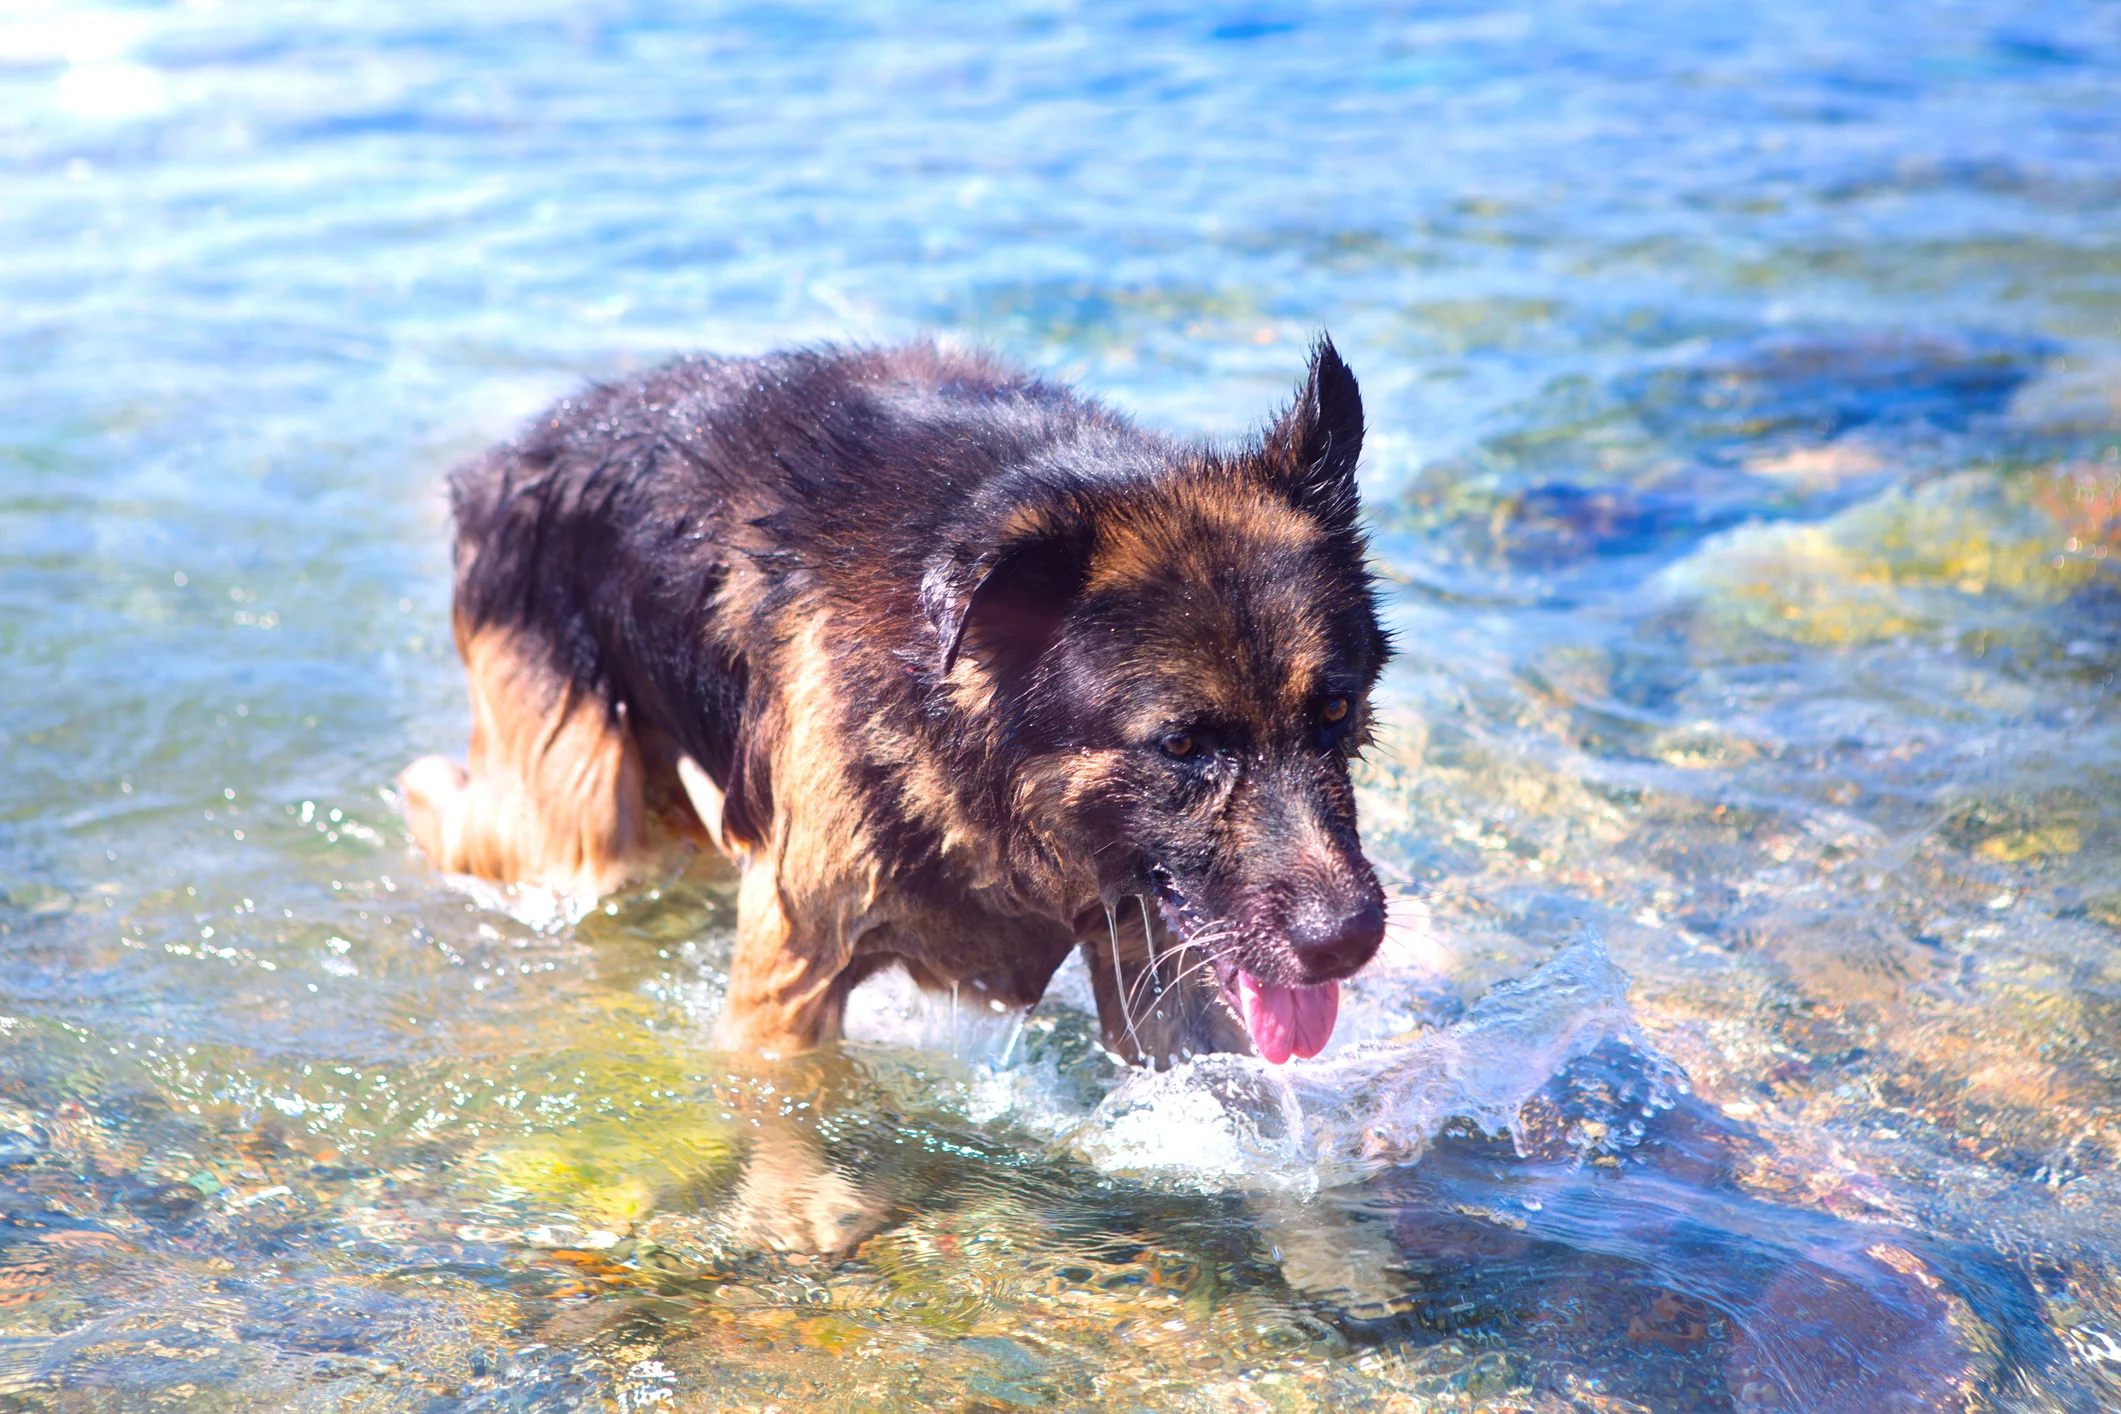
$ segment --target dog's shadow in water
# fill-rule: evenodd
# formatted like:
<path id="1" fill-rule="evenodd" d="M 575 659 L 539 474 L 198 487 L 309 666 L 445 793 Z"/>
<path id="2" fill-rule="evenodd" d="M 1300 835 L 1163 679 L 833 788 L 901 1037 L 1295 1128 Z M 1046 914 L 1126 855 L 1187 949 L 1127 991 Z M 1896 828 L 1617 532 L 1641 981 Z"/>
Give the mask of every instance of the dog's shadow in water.
<path id="1" fill-rule="evenodd" d="M 1412 1355 L 1447 1344 L 1515 1359 L 1566 1395 L 1572 1379 L 1657 1409 L 1685 1402 L 1707 1408 L 1786 1407 L 1825 1412 L 1968 1407 L 1967 1389 L 2004 1387 L 2063 1355 L 2026 1277 L 1983 1249 L 1927 1239 L 1904 1227 L 1849 1221 L 1793 1196 L 1766 1195 L 1745 1177 L 1769 1151 L 1759 1137 L 1688 1097 L 1652 1106 L 1642 1056 L 1613 1046 L 1573 1063 L 1526 1107 L 1522 1142 L 1447 1130 L 1418 1161 L 1316 1196 L 1187 1194 L 1129 1185 L 1072 1164 L 1035 1138 L 973 1124 L 921 1101 L 923 1085 L 962 1079 L 949 1057 L 855 1047 L 778 1062 L 732 1062 L 721 1099 L 746 1137 L 741 1162 L 708 1188 L 666 1195 L 643 1248 L 661 1232 L 681 1268 L 769 1271 L 781 1260 L 861 1260 L 866 1244 L 893 1231 L 1004 1226 L 1063 1270 L 1075 1259 L 1113 1270 L 1152 1252 L 1195 1251 L 1201 1266 L 1293 1306 L 1349 1344 Z M 1042 1050 L 1087 1073 L 1111 1038 L 1081 1016 L 1041 1037 Z M 1091 956 L 1082 1001 L 1110 989 L 1113 977 Z"/>
<path id="2" fill-rule="evenodd" d="M 1762 1142 L 1706 1107 L 1685 1098 L 1634 1128 L 1619 1114 L 1605 1144 L 1582 1147 L 1584 1095 L 1627 1090 L 1634 1058 L 1615 1047 L 1578 1063 L 1529 1107 L 1526 1147 L 1465 1131 L 1444 1134 L 1418 1162 L 1315 1197 L 1186 1194 L 1119 1184 L 1056 1159 L 1025 1162 L 1025 1143 L 909 1109 L 900 1086 L 884 1086 L 846 1057 L 812 1058 L 770 1081 L 777 1102 L 761 1113 L 740 1177 L 684 1221 L 711 1240 L 729 1270 L 791 1254 L 862 1261 L 863 1245 L 894 1227 L 966 1231 L 1005 1222 L 1014 1241 L 1050 1253 L 1056 1271 L 1078 1258 L 1111 1269 L 1175 1251 L 1193 1253 L 1200 1269 L 1298 1310 L 1346 1343 L 1416 1359 L 1445 1346 L 1451 1361 L 1492 1355 L 1523 1379 L 1563 1394 L 1600 1390 L 1656 1408 L 1795 1408 L 1839 1414 L 1882 1408 L 1971 1408 L 1968 1389 L 2003 1387 L 2062 1356 L 2027 1279 L 1987 1251 L 1759 1197 L 1740 1179 Z"/>

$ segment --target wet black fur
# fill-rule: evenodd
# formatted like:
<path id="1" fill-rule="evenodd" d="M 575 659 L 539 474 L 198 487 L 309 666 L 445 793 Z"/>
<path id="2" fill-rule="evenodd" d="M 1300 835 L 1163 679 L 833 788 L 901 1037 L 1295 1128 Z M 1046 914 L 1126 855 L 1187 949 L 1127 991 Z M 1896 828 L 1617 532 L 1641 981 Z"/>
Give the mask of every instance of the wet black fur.
<path id="1" fill-rule="evenodd" d="M 831 627 L 841 731 L 856 743 L 857 787 L 889 877 L 910 888 L 949 889 L 936 838 L 893 771 L 864 756 L 859 742 L 885 731 L 917 739 L 949 766 L 961 809 L 980 827 L 1010 832 L 1013 764 L 1097 732 L 1115 664 L 1093 649 L 1121 618 L 1156 614 L 1153 601 L 1082 606 L 1076 600 L 1099 521 L 1137 492 L 1230 458 L 1148 433 L 1088 399 L 985 358 L 916 345 L 887 349 L 812 349 L 743 360 L 695 356 L 570 399 L 453 477 L 460 631 L 505 625 L 549 646 L 554 672 L 696 759 L 727 793 L 723 826 L 730 839 L 753 847 L 770 837 L 774 802 L 770 760 L 780 702 L 766 667 L 797 625 L 823 610 Z M 1323 340 L 1296 405 L 1247 456 L 1267 467 L 1288 500 L 1324 528 L 1331 554 L 1282 568 L 1332 607 L 1339 678 L 1356 698 L 1370 689 L 1387 654 L 1363 557 L 1354 480 L 1363 416 L 1354 378 Z M 959 654 L 972 652 L 1000 684 L 996 723 L 959 722 L 942 684 Z M 1331 745 L 1321 781 L 1359 863 L 1344 757 L 1354 740 Z M 1138 881 L 1164 861 L 1119 850 L 1113 858 Z M 1137 787 L 1108 823 L 1117 832 L 1147 804 Z M 746 569 L 755 580 L 734 610 L 722 592 Z M 1181 844 L 1213 854 L 1216 842 L 1196 829 Z M 1358 893 L 1382 905 L 1364 864 Z M 1030 973 L 1050 972 L 1058 956 L 1026 960 Z"/>

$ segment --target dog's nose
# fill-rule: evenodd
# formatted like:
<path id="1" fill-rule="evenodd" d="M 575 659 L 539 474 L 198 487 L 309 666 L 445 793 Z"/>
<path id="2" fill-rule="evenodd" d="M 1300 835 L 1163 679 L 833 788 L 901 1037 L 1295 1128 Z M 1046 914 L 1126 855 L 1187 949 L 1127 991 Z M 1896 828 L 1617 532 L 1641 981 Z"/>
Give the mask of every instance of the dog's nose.
<path id="1" fill-rule="evenodd" d="M 1300 918 L 1289 931 L 1292 948 L 1308 976 L 1320 982 L 1347 977 L 1367 963 L 1381 945 L 1386 918 L 1381 903 L 1368 900 L 1352 912 L 1315 914 L 1308 918 Z"/>

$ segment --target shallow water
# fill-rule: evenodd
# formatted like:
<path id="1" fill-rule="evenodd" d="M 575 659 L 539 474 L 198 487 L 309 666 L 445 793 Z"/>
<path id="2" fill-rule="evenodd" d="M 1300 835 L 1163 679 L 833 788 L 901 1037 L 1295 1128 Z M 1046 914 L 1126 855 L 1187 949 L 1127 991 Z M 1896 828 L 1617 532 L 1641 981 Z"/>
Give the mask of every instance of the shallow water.
<path id="1" fill-rule="evenodd" d="M 2121 1406 L 2121 181 L 2121 19 L 2096 4 L 1293 8 L 1199 15 L 1067 6 L 689 10 L 436 4 L 23 8 L 0 20 L 0 1141 L 0 1399 L 35 1409 L 319 1407 L 2086 1410 Z M 1371 417 L 1365 488 L 1399 646 L 1363 798 L 1366 840 L 1400 900 L 1387 956 L 1352 989 L 1334 1051 L 1282 1074 L 1230 1061 L 1129 1079 L 1098 1055 L 1069 978 L 1026 1024 L 879 992 L 844 1054 L 774 1071 L 730 1071 L 704 1049 L 729 923 L 728 881 L 694 868 L 567 926 L 433 878 L 409 850 L 384 792 L 400 765 L 465 735 L 447 614 L 443 471 L 555 395 L 689 348 L 934 331 L 988 342 L 1165 427 L 1232 438 L 1284 397 L 1320 324 L 1360 371 Z M 810 1217 L 860 1239 L 846 1262 L 771 1255 L 745 1223 L 782 1159 L 809 1175 Z"/>

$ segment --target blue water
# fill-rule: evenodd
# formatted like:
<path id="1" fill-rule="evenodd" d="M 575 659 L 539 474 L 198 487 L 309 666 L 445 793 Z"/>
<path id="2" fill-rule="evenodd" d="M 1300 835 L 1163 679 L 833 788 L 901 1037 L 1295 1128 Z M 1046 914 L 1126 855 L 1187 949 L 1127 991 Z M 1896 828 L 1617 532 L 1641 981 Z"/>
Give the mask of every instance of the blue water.
<path id="1" fill-rule="evenodd" d="M 899 1408 L 2104 1409 L 2121 1397 L 2121 135 L 2121 12 L 2095 3 L 1183 9 L 432 4 L 15 5 L 0 20 L 0 1397 L 31 1408 L 436 1407 Z M 567 927 L 433 878 L 404 841 L 386 787 L 412 756 L 462 745 L 466 722 L 447 622 L 446 469 L 558 395 L 675 353 L 931 333 L 986 344 L 1186 435 L 1240 438 L 1285 398 L 1322 327 L 1363 379 L 1366 501 L 1402 651 L 1381 696 L 1388 733 L 1364 780 L 1365 839 L 1403 903 L 1384 965 L 1350 996 L 1340 1052 L 1290 1089 L 1249 1072 L 1141 1085 L 1106 1065 L 1062 995 L 1001 1067 L 942 1022 L 776 1078 L 726 1072 L 704 1046 L 727 942 L 728 882 L 699 867 Z M 759 1160 L 747 1119 L 792 1097 L 875 1233 L 844 1263 L 764 1252 L 729 1221 Z"/>

